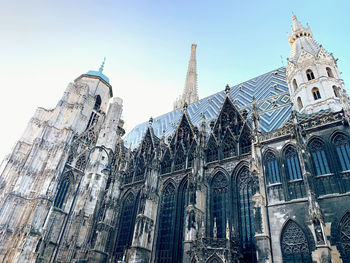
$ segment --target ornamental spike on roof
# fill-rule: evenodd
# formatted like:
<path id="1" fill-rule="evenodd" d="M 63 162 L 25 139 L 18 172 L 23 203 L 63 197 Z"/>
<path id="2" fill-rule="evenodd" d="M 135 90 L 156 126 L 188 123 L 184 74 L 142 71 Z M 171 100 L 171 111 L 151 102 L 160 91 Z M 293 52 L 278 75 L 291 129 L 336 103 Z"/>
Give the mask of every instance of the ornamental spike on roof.
<path id="1" fill-rule="evenodd" d="M 252 109 L 253 98 L 254 96 L 257 109 L 260 116 L 260 126 L 261 132 L 268 132 L 280 128 L 290 115 L 291 110 L 290 97 L 286 81 L 285 68 L 282 67 L 275 70 L 234 86 L 230 88 L 229 93 L 232 100 L 240 111 L 246 110 L 250 116 Z M 226 95 L 225 91 L 223 90 L 212 95 L 202 99 L 195 103 L 188 105 L 187 110 L 188 117 L 193 125 L 199 127 L 202 125 L 203 119 L 205 120 L 206 130 L 207 132 L 211 131 L 209 125 L 211 121 L 215 121 L 219 114 L 221 107 L 224 102 Z M 183 109 L 177 109 L 170 112 L 154 118 L 152 126 L 154 135 L 161 139 L 164 130 L 166 139 L 169 135 L 173 134 L 183 113 Z M 139 145 L 149 125 L 147 121 L 136 126 L 129 132 L 125 138 L 125 146 L 135 148 Z"/>

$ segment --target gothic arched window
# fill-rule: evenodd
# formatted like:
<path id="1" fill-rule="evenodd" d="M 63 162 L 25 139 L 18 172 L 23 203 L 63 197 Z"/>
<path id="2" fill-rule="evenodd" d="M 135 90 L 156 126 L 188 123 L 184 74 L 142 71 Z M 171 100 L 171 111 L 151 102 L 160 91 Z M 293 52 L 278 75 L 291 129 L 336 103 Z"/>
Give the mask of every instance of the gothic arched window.
<path id="1" fill-rule="evenodd" d="M 321 96 L 318 88 L 316 87 L 315 86 L 312 90 L 312 93 L 315 101 L 316 100 L 321 99 Z"/>
<path id="2" fill-rule="evenodd" d="M 245 154 L 250 152 L 251 150 L 251 139 L 250 135 L 247 132 L 243 132 L 240 137 L 240 154 Z"/>
<path id="3" fill-rule="evenodd" d="M 102 101 L 100 95 L 98 95 L 97 94 L 96 99 L 94 107 L 95 108 L 93 109 L 98 111 L 100 108 Z"/>
<path id="4" fill-rule="evenodd" d="M 142 156 L 140 156 L 137 162 L 136 168 L 135 177 L 134 181 L 136 182 L 144 179 L 145 168 L 145 164 L 144 159 Z"/>
<path id="5" fill-rule="evenodd" d="M 343 217 L 340 222 L 339 225 L 340 238 L 340 242 L 342 258 L 343 262 L 349 262 L 350 260 L 350 212 L 347 212 Z"/>
<path id="6" fill-rule="evenodd" d="M 311 151 L 312 161 L 316 175 L 329 174 L 330 172 L 328 161 L 326 156 L 324 143 L 320 140 L 314 139 L 309 145 L 310 153 Z"/>
<path id="7" fill-rule="evenodd" d="M 300 111 L 303 107 L 303 104 L 301 99 L 299 96 L 297 99 L 298 108 Z"/>
<path id="8" fill-rule="evenodd" d="M 338 134 L 333 140 L 333 145 L 334 143 L 335 147 L 339 161 L 340 162 L 342 171 L 350 170 L 350 150 L 349 141 L 347 137 L 342 134 Z"/>
<path id="9" fill-rule="evenodd" d="M 250 175 L 248 167 L 242 167 L 238 173 L 236 181 L 236 187 L 239 211 L 239 219 L 241 230 L 241 238 L 242 246 L 243 250 L 244 262 L 256 262 L 255 242 L 254 237 L 255 233 L 254 224 L 253 207 L 253 203 L 252 198 L 255 193 L 254 184 L 253 178 Z"/>
<path id="10" fill-rule="evenodd" d="M 226 221 L 228 217 L 228 182 L 226 176 L 222 172 L 218 172 L 213 178 L 211 184 L 211 216 L 212 214 L 211 221 L 211 229 L 213 230 L 216 223 L 217 234 L 217 238 L 226 238 L 225 231 L 226 225 Z M 214 236 L 214 233 L 211 234 Z"/>
<path id="11" fill-rule="evenodd" d="M 157 246 L 158 248 L 157 262 L 173 262 L 174 250 L 174 237 L 176 209 L 176 196 L 174 184 L 170 183 L 163 189 L 161 196 L 160 210 L 159 219 L 159 225 Z"/>
<path id="12" fill-rule="evenodd" d="M 296 91 L 298 87 L 297 83 L 295 79 L 294 78 L 292 82 L 293 86 L 295 92 Z"/>
<path id="13" fill-rule="evenodd" d="M 117 260 L 118 259 L 122 259 L 124 252 L 125 249 L 131 245 L 134 227 L 134 224 L 136 216 L 136 205 L 135 198 L 134 194 L 130 193 L 124 198 L 122 205 L 122 208 L 120 216 L 119 227 L 118 232 L 118 236 L 116 244 L 115 252 Z"/>
<path id="14" fill-rule="evenodd" d="M 272 152 L 268 152 L 265 157 L 266 165 L 266 169 L 268 177 L 268 181 L 270 184 L 279 183 L 280 183 L 280 174 L 278 164 L 276 157 Z"/>
<path id="15" fill-rule="evenodd" d="M 326 68 L 326 69 L 328 77 L 334 78 L 333 72 L 332 72 L 331 68 L 327 67 Z"/>
<path id="16" fill-rule="evenodd" d="M 308 69 L 306 72 L 307 78 L 309 82 L 310 80 L 315 79 L 314 74 L 311 69 Z"/>
<path id="17" fill-rule="evenodd" d="M 166 151 L 161 164 L 161 174 L 169 173 L 171 170 L 171 161 L 170 154 L 169 150 L 166 150 Z"/>
<path id="18" fill-rule="evenodd" d="M 60 183 L 55 199 L 54 204 L 54 206 L 58 208 L 62 208 L 65 198 L 69 188 L 70 182 L 69 178 L 67 177 L 65 177 Z"/>
<path id="19" fill-rule="evenodd" d="M 284 227 L 282 232 L 281 239 L 281 248 L 282 252 L 283 262 L 288 263 L 311 263 L 311 259 L 309 247 L 307 239 L 304 233 L 300 227 L 293 221 L 289 220 Z"/>
<path id="20" fill-rule="evenodd" d="M 294 180 L 301 179 L 302 177 L 298 155 L 296 151 L 293 147 L 289 146 L 286 150 L 285 152 L 285 156 L 287 164 L 287 173 L 289 177 L 289 180 Z"/>
<path id="21" fill-rule="evenodd" d="M 181 170 L 185 168 L 185 165 L 186 157 L 182 146 L 180 145 L 178 148 L 177 153 L 176 151 L 175 162 L 175 171 Z"/>
<path id="22" fill-rule="evenodd" d="M 339 88 L 338 87 L 334 85 L 332 88 L 333 88 L 333 90 L 335 97 L 339 98 L 340 96 L 339 92 Z"/>
<path id="23" fill-rule="evenodd" d="M 235 142 L 233 137 L 228 130 L 227 132 L 224 139 L 223 144 L 223 151 L 222 149 L 223 154 L 223 158 L 228 158 L 236 155 L 236 147 Z"/>
<path id="24" fill-rule="evenodd" d="M 190 149 L 188 157 L 188 162 L 187 166 L 188 168 L 193 167 L 194 163 L 195 154 L 196 150 L 196 143 L 193 143 Z"/>
<path id="25" fill-rule="evenodd" d="M 217 160 L 218 160 L 218 151 L 217 146 L 212 136 L 209 140 L 207 147 L 206 154 L 206 160 L 207 162 L 211 162 Z"/>

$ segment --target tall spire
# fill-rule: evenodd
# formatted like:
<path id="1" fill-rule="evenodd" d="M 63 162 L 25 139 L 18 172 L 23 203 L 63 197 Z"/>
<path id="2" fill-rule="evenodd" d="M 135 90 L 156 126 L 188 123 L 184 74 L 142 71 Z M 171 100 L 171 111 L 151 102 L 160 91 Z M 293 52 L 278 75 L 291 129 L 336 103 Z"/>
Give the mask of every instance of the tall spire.
<path id="1" fill-rule="evenodd" d="M 174 103 L 174 109 L 177 109 L 182 108 L 185 103 L 190 104 L 197 102 L 199 99 L 198 95 L 197 82 L 197 73 L 196 52 L 196 48 L 197 46 L 194 41 L 191 47 L 191 54 L 188 66 L 188 70 L 187 72 L 185 84 L 182 96 Z"/>

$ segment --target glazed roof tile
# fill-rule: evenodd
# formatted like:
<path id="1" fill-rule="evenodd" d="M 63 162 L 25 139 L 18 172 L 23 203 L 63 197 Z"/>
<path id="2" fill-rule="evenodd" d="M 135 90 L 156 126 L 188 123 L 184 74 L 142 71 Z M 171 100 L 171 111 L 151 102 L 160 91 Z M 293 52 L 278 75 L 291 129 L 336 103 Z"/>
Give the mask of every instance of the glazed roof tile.
<path id="1" fill-rule="evenodd" d="M 230 90 L 230 95 L 232 99 L 241 111 L 246 110 L 249 116 L 252 108 L 253 98 L 255 98 L 260 116 L 260 126 L 261 132 L 268 132 L 280 128 L 290 115 L 291 109 L 290 97 L 286 79 L 285 68 L 282 67 L 234 86 Z M 202 120 L 204 114 L 208 133 L 210 130 L 209 123 L 217 118 L 222 104 L 225 98 L 225 91 L 221 91 L 202 99 L 195 103 L 188 106 L 187 111 L 190 120 L 194 126 L 200 127 Z M 154 135 L 160 138 L 164 132 L 166 138 L 174 132 L 183 113 L 183 109 L 178 109 L 162 115 L 153 119 L 153 126 Z M 136 148 L 141 141 L 146 131 L 149 124 L 148 122 L 144 122 L 133 128 L 125 137 L 125 143 L 126 147 Z"/>

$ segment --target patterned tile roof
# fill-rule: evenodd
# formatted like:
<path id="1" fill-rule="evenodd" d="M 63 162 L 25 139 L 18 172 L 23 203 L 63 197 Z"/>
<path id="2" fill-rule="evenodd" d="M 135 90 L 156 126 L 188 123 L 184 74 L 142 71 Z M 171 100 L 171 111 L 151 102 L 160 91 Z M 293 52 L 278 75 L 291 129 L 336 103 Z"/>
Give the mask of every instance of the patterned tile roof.
<path id="1" fill-rule="evenodd" d="M 237 85 L 231 87 L 230 92 L 231 98 L 241 111 L 246 110 L 251 113 L 253 98 L 255 98 L 260 116 L 260 127 L 262 132 L 266 132 L 280 128 L 290 115 L 291 110 L 290 97 L 286 81 L 285 68 L 282 67 Z M 187 111 L 192 124 L 199 127 L 202 121 L 202 116 L 204 113 L 208 132 L 210 122 L 216 119 L 225 97 L 225 91 L 223 90 L 188 106 Z M 164 131 L 166 138 L 173 133 L 182 114 L 183 110 L 179 109 L 160 116 L 153 119 L 153 126 L 154 133 L 157 137 L 161 137 Z M 148 126 L 148 122 L 144 122 L 133 128 L 125 137 L 125 146 L 134 148 L 138 146 L 144 135 Z"/>

